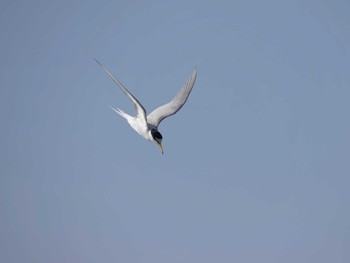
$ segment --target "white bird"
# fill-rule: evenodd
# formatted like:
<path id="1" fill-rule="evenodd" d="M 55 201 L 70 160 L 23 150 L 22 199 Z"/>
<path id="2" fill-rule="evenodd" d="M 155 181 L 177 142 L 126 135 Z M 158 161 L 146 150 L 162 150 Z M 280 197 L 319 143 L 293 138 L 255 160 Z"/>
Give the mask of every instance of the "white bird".
<path id="1" fill-rule="evenodd" d="M 159 107 L 153 111 L 148 115 L 146 115 L 146 110 L 142 105 L 116 78 L 107 68 L 96 59 L 94 59 L 102 68 L 112 79 L 120 88 L 125 94 L 133 103 L 135 107 L 135 116 L 131 116 L 127 114 L 118 108 L 111 107 L 111 109 L 121 116 L 126 119 L 130 126 L 140 135 L 147 140 L 156 143 L 163 155 L 162 138 L 163 140 L 162 134 L 158 131 L 158 127 L 161 121 L 170 116 L 176 113 L 180 110 L 187 100 L 191 92 L 195 82 L 197 73 L 195 68 L 188 80 L 173 99 L 169 102 Z"/>

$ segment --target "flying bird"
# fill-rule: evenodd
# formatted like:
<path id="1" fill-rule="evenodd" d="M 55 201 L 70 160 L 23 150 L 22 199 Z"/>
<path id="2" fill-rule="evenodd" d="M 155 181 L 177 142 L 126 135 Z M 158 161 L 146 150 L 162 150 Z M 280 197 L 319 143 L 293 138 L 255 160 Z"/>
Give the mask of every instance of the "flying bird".
<path id="1" fill-rule="evenodd" d="M 110 71 L 108 68 L 107 68 L 96 59 L 94 59 L 119 87 L 132 102 L 135 108 L 135 116 L 131 116 L 127 114 L 120 109 L 111 107 L 111 109 L 124 118 L 135 131 L 145 139 L 155 143 L 163 154 L 163 150 L 162 141 L 163 137 L 159 131 L 158 132 L 158 127 L 162 120 L 178 112 L 183 106 L 187 100 L 190 94 L 195 83 L 197 72 L 195 68 L 191 75 L 185 84 L 171 101 L 159 107 L 153 111 L 148 115 L 146 115 L 146 110 L 142 105 L 123 85 Z"/>

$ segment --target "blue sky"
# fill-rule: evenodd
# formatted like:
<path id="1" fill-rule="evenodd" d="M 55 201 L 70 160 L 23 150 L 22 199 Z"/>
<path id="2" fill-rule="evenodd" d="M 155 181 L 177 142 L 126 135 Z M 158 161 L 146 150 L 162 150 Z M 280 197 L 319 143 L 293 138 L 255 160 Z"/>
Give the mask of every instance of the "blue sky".
<path id="1" fill-rule="evenodd" d="M 0 5 L 1 38 L 0 45 L 0 117 L 2 125 L 0 132 L 0 262 L 9 262 L 257 262 L 350 262 L 350 228 L 349 188 L 350 110 L 350 5 L 347 1 L 40 1 L 3 1 Z M 93 60 L 94 56 L 109 67 L 123 84 L 137 97 L 149 112 L 174 96 L 196 66 L 198 70 L 197 82 L 187 103 L 180 112 L 160 124 L 165 154 L 160 154 L 159 149 L 136 134 L 108 105 L 133 113 L 133 105 Z"/>

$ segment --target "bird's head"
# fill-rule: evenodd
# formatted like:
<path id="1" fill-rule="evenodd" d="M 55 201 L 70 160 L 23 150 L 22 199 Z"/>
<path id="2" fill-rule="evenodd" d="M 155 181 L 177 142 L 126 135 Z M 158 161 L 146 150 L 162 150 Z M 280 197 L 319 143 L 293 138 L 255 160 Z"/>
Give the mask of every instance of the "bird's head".
<path id="1" fill-rule="evenodd" d="M 162 153 L 163 154 L 162 140 L 162 136 L 160 132 L 159 131 L 155 129 L 151 129 L 151 134 L 154 141 L 157 145 Z"/>

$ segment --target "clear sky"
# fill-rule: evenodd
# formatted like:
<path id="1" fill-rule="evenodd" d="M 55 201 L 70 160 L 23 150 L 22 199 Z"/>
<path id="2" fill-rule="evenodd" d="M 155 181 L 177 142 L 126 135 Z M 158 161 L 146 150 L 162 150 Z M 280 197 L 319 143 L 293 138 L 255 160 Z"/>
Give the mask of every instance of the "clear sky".
<path id="1" fill-rule="evenodd" d="M 300 262 L 350 262 L 350 121 L 350 1 L 259 1 L 181 1 L 12 1 L 0 2 L 0 214 L 0 262 L 13 263 L 133 262 L 137 263 L 208 262 Z M 133 113 L 133 105 L 94 61 L 94 56 L 110 68 L 119 79 L 141 102 L 149 112 L 174 96 L 196 66 L 198 70 L 197 82 L 186 105 L 180 112 L 160 124 L 165 154 L 161 154 L 156 146 L 140 137 L 108 105 Z"/>

